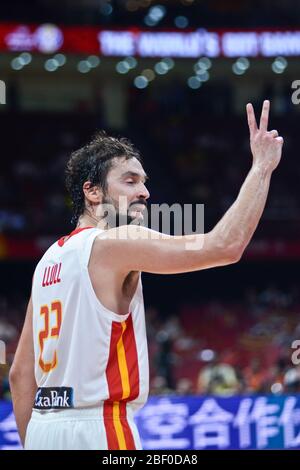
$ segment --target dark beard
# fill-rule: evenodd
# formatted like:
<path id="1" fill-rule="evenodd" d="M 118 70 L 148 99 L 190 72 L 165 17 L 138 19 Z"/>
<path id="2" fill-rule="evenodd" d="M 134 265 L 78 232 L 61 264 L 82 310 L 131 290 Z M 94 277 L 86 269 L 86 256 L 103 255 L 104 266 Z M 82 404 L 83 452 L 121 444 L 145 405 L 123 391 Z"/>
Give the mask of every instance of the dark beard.
<path id="1" fill-rule="evenodd" d="M 118 211 L 116 214 L 116 227 L 121 227 L 119 226 L 134 224 L 138 224 L 138 220 L 128 214 L 130 213 L 128 212 L 125 214 L 120 214 Z"/>
<path id="2" fill-rule="evenodd" d="M 108 228 L 114 228 L 126 225 L 143 225 L 143 219 L 138 219 L 134 217 L 129 214 L 129 210 L 124 214 L 123 214 L 118 211 L 110 198 L 105 198 L 103 201 L 104 204 L 109 204 L 112 208 L 107 211 L 105 211 L 103 218 L 105 218 L 108 226 Z"/>

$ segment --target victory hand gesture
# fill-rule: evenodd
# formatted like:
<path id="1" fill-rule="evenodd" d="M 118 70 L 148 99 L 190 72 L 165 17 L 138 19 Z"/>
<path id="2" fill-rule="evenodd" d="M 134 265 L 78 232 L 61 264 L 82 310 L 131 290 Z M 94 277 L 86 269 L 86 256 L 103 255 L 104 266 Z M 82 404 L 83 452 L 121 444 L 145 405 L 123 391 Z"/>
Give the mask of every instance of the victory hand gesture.
<path id="1" fill-rule="evenodd" d="M 272 171 L 277 167 L 280 161 L 282 152 L 283 140 L 279 135 L 277 130 L 267 131 L 268 125 L 270 103 L 268 100 L 264 100 L 259 127 L 258 129 L 252 104 L 248 103 L 246 108 L 249 128 L 250 132 L 250 145 L 253 157 L 253 164 L 260 167 L 260 168 Z"/>

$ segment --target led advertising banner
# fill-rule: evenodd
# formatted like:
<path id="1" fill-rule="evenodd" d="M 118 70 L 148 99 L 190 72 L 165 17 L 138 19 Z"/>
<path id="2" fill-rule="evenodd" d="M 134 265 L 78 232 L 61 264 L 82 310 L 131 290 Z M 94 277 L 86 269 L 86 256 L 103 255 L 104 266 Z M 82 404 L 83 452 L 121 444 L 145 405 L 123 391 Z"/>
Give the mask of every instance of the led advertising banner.
<path id="1" fill-rule="evenodd" d="M 300 396 L 247 396 L 226 398 L 212 397 L 198 397 L 150 398 L 146 406 L 141 410 L 136 418 L 144 449 L 188 450 L 203 449 L 300 449 Z"/>
<path id="2" fill-rule="evenodd" d="M 0 24 L 0 51 L 25 51 L 49 54 L 59 52 L 79 54 L 95 54 L 110 57 L 116 56 L 121 57 L 125 56 L 152 57 L 196 58 L 203 56 L 214 58 L 221 57 L 233 58 L 242 56 L 253 57 L 300 56 L 300 30 L 283 29 L 279 30 L 208 30 L 201 28 L 194 30 L 181 31 L 175 30 L 143 30 L 136 28 L 129 28 L 125 30 L 115 29 L 101 29 L 96 27 L 76 26 L 60 26 L 52 24 L 33 25 L 15 24 Z"/>
<path id="3" fill-rule="evenodd" d="M 154 450 L 239 449 L 300 449 L 300 396 L 293 396 L 249 396 L 224 398 L 216 397 L 150 397 L 146 406 L 137 413 L 136 420 L 141 437 L 143 448 L 147 450 Z M 16 449 L 21 448 L 17 431 L 11 403 L 3 400 L 0 404 L 0 449 Z"/>

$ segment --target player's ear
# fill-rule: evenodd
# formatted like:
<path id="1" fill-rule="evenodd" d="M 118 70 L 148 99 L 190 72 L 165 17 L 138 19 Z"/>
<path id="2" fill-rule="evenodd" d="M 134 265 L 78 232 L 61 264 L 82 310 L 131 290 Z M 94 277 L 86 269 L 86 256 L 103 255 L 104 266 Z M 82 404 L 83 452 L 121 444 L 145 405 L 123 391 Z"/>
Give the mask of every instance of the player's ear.
<path id="1" fill-rule="evenodd" d="M 83 190 L 85 197 L 90 204 L 98 204 L 102 202 L 103 194 L 103 193 L 100 187 L 92 184 L 90 181 L 86 181 L 83 185 Z"/>

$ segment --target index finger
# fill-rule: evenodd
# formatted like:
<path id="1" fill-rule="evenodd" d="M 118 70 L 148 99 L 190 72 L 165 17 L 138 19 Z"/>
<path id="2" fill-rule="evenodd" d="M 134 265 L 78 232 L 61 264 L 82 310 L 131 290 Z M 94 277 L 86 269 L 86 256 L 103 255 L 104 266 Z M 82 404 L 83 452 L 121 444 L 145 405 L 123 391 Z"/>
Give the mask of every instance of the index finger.
<path id="1" fill-rule="evenodd" d="M 260 130 L 265 131 L 267 131 L 268 126 L 269 112 L 270 106 L 270 102 L 269 100 L 265 100 L 263 104 L 261 116 L 260 121 Z"/>
<path id="2" fill-rule="evenodd" d="M 254 111 L 253 107 L 251 103 L 248 103 L 246 107 L 247 113 L 248 124 L 250 132 L 250 136 L 252 136 L 257 130 L 257 125 Z"/>

